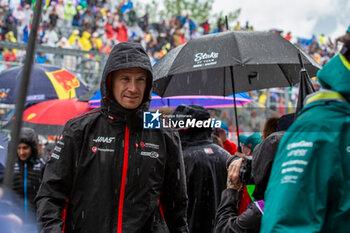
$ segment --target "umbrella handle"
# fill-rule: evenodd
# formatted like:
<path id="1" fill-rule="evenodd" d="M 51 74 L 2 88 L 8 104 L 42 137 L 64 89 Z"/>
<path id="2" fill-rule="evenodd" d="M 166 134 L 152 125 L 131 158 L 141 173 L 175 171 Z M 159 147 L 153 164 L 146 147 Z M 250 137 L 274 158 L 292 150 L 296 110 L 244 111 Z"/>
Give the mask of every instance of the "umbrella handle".
<path id="1" fill-rule="evenodd" d="M 235 86 L 233 72 L 233 68 L 234 67 L 230 66 L 231 79 L 232 85 L 233 98 L 234 104 L 235 120 L 236 128 L 237 140 L 237 144 L 238 152 L 242 152 L 242 150 L 240 144 L 239 133 L 238 116 L 237 112 L 236 99 Z"/>
<path id="2" fill-rule="evenodd" d="M 300 64 L 302 69 L 305 69 L 304 64 L 302 60 L 302 58 L 300 52 L 298 54 Z"/>
<path id="3" fill-rule="evenodd" d="M 225 19 L 226 30 L 229 31 L 228 18 L 226 14 Z"/>
<path id="4" fill-rule="evenodd" d="M 251 79 L 255 78 L 259 80 L 259 73 L 257 72 L 253 72 L 249 74 L 248 77 L 249 84 L 253 84 L 252 83 Z"/>

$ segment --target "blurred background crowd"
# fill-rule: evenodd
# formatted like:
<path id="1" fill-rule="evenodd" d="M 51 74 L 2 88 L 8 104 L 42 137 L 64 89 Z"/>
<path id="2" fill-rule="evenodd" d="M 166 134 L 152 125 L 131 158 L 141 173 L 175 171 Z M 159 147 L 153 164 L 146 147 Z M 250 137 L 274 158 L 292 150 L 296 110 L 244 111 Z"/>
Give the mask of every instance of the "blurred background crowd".
<path id="1" fill-rule="evenodd" d="M 142 6 L 129 0 L 120 0 L 120 2 L 91 0 L 45 0 L 38 35 L 38 40 L 42 45 L 63 48 L 77 49 L 87 51 L 99 51 L 108 54 L 115 43 L 126 41 L 137 41 L 143 45 L 154 63 L 171 49 L 193 39 L 205 34 L 221 32 L 226 30 L 224 17 L 220 16 L 205 19 L 200 21 L 199 17 L 192 17 L 188 10 L 168 17 L 164 16 L 160 19 L 151 16 L 152 11 L 148 9 L 142 10 Z M 22 1 L 16 0 L 10 1 L 0 1 L 0 41 L 19 42 L 27 43 L 33 12 L 33 5 L 31 1 Z M 328 61 L 334 54 L 334 45 L 331 39 L 324 34 L 314 35 L 310 38 L 303 38 L 295 36 L 290 32 L 285 32 L 278 29 L 271 29 L 272 32 L 279 34 L 301 48 L 322 65 Z M 21 62 L 24 58 L 24 54 L 14 50 L 2 49 L 0 61 L 12 62 Z M 249 22 L 241 23 L 235 19 L 229 30 L 255 30 Z M 47 54 L 41 53 L 36 56 L 36 63 L 53 63 L 53 59 Z M 0 70 L 5 68 L 2 63 Z M 232 15 L 231 19 L 238 18 Z"/>
<path id="2" fill-rule="evenodd" d="M 90 53 L 94 51 L 103 54 L 109 54 L 113 45 L 125 41 L 131 41 L 140 42 L 146 50 L 153 64 L 173 48 L 185 43 L 190 40 L 206 34 L 221 32 L 226 30 L 225 19 L 222 14 L 205 18 L 192 15 L 188 10 L 168 16 L 157 10 L 155 1 L 146 6 L 130 0 L 113 1 L 109 0 L 45 0 L 38 32 L 38 40 L 41 45 L 48 47 L 80 50 L 89 53 L 83 58 L 94 59 L 94 65 L 84 66 L 85 70 L 94 70 L 99 64 L 99 55 Z M 288 88 L 277 88 L 266 90 L 249 92 L 248 94 L 253 101 L 238 110 L 242 132 L 262 132 L 264 123 L 267 118 L 273 115 L 281 116 L 294 111 L 298 95 L 297 86 Z M 36 1 L 4 0 L 0 2 L 0 42 L 19 43 L 27 43 L 33 16 L 33 3 Z M 315 35 L 310 38 L 302 38 L 294 35 L 290 32 L 272 28 L 270 31 L 280 35 L 299 47 L 323 66 L 335 53 L 335 47 L 332 39 L 324 35 Z M 50 53 L 40 52 L 35 55 L 35 63 L 57 64 L 69 70 L 76 71 L 82 60 L 70 55 L 57 55 Z M 4 47 L 0 47 L 0 71 L 23 64 L 25 57 L 25 50 Z M 214 115 L 227 123 L 230 135 L 233 139 L 233 126 L 234 116 L 232 107 L 225 109 L 212 109 Z M 239 9 L 229 15 L 230 30 L 242 31 L 249 31 L 254 30 L 254 26 L 247 22 L 242 23 L 237 20 Z M 94 79 L 101 75 L 94 73 Z M 2 110 L 0 114 L 4 115 L 7 111 Z M 93 90 L 97 85 L 90 86 Z M 155 13 L 161 17 L 154 17 Z M 318 88 L 315 81 L 315 88 Z"/>

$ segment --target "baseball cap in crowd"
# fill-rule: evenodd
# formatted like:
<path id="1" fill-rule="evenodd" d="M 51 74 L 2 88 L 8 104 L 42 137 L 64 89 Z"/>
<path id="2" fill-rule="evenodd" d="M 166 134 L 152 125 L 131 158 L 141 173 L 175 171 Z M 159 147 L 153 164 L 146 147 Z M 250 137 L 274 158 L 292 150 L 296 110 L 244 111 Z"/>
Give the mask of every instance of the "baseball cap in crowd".
<path id="1" fill-rule="evenodd" d="M 245 144 L 246 140 L 248 137 L 248 136 L 241 134 L 239 137 L 240 144 Z"/>
<path id="2" fill-rule="evenodd" d="M 221 128 L 225 130 L 228 137 L 229 134 L 229 131 L 228 126 L 224 121 L 221 121 Z"/>
<path id="3" fill-rule="evenodd" d="M 262 141 L 261 136 L 259 133 L 255 133 L 246 138 L 246 141 L 245 139 L 244 145 L 253 151 L 256 146 Z"/>

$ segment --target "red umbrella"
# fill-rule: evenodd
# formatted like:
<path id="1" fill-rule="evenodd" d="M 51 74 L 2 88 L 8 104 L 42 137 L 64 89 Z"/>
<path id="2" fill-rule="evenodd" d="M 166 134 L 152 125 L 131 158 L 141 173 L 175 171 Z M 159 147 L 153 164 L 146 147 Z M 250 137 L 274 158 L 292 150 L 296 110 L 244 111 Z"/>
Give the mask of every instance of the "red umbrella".
<path id="1" fill-rule="evenodd" d="M 34 105 L 26 109 L 23 114 L 23 125 L 29 127 L 33 128 L 38 134 L 49 135 L 56 135 L 60 134 L 66 122 L 70 119 L 84 113 L 88 111 L 88 103 L 79 101 L 75 99 L 56 99 L 42 102 Z"/>

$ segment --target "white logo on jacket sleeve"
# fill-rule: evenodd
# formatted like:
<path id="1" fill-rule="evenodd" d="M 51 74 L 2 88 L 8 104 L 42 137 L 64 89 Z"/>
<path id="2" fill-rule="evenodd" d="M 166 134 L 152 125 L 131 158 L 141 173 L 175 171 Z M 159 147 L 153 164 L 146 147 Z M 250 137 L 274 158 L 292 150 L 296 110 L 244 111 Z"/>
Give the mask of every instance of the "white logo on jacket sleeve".
<path id="1" fill-rule="evenodd" d="M 59 159 L 60 157 L 58 154 L 54 153 L 52 153 L 51 158 Z"/>
<path id="2" fill-rule="evenodd" d="M 208 154 L 213 154 L 214 153 L 212 149 L 213 148 L 204 148 L 205 153 Z"/>

